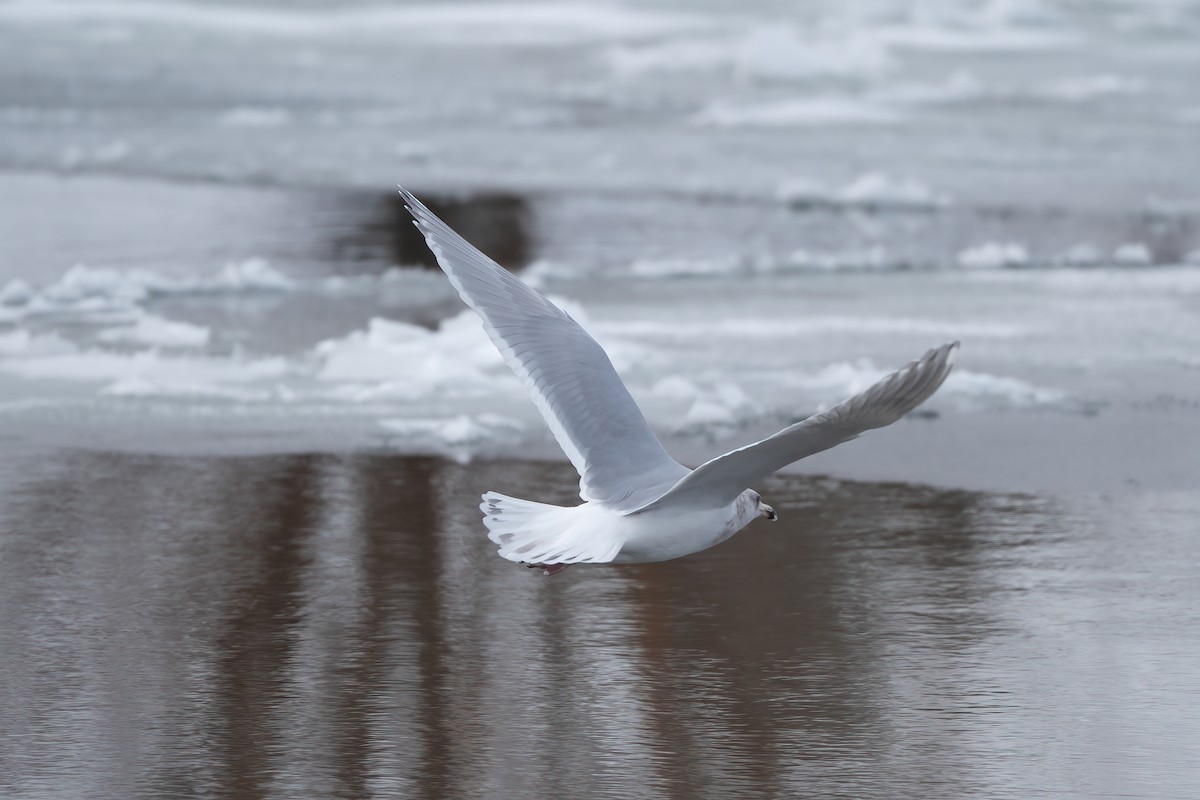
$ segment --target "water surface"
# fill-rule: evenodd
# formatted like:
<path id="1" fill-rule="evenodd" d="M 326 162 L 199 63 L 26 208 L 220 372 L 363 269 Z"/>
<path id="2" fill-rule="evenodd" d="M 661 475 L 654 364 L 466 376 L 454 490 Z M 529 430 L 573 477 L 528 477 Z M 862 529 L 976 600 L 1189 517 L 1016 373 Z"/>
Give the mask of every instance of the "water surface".
<path id="1" fill-rule="evenodd" d="M 483 535 L 475 500 L 484 488 L 569 503 L 576 487 L 567 464 L 503 462 L 469 465 L 381 454 L 182 458 L 65 450 L 14 452 L 2 467 L 0 556 L 0 788 L 16 797 L 529 797 L 1191 797 L 1200 783 L 1198 580 L 1194 551 L 1196 496 L 1169 492 L 1051 498 L 809 478 L 776 478 L 760 488 L 783 516 L 779 524 L 757 523 L 722 547 L 661 566 L 576 567 L 550 579 L 497 558 Z"/>

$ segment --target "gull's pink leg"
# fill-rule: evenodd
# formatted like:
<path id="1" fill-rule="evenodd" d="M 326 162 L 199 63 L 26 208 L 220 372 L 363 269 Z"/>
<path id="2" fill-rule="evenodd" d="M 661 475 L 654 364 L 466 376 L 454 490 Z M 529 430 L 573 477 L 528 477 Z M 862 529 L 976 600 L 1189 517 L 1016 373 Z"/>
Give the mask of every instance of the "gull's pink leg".
<path id="1" fill-rule="evenodd" d="M 524 564 L 529 568 L 542 570 L 543 575 L 550 576 L 562 571 L 571 565 L 570 564 L 564 563 L 559 563 L 555 564 Z"/>

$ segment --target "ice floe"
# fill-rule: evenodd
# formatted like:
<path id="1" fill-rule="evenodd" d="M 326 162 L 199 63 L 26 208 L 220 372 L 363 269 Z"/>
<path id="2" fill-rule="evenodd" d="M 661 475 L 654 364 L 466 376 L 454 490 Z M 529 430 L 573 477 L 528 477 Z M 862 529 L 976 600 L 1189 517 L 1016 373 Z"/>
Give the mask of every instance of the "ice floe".
<path id="1" fill-rule="evenodd" d="M 1068 399 L 1066 393 L 1053 388 L 1037 386 L 1021 379 L 972 371 L 958 367 L 953 373 L 937 396 L 929 402 L 929 408 L 936 409 L 951 406 L 961 410 L 988 408 L 1028 408 L 1040 406 L 1058 406 Z M 870 359 L 860 359 L 855 361 L 834 363 L 810 374 L 792 378 L 793 383 L 807 389 L 819 389 L 831 398 L 818 404 L 818 410 L 825 410 L 848 396 L 864 391 L 890 371 L 876 366 Z"/>
<path id="2" fill-rule="evenodd" d="M 314 352 L 320 364 L 315 376 L 320 380 L 343 385 L 342 397 L 361 399 L 380 397 L 415 397 L 439 392 L 456 393 L 473 390 L 478 391 L 493 386 L 506 368 L 473 313 L 465 311 L 442 322 L 437 331 L 402 322 L 377 318 L 371 319 L 366 328 L 337 339 L 326 340 L 315 347 Z"/>
<path id="3" fill-rule="evenodd" d="M 709 104 L 690 118 L 695 125 L 721 127 L 758 127 L 823 126 L 847 124 L 887 124 L 901 121 L 901 112 L 872 102 L 845 96 L 826 95 L 797 97 L 765 102 L 719 101 Z"/>
<path id="4" fill-rule="evenodd" d="M 1060 78 L 1030 89 L 1030 95 L 1050 100 L 1059 100 L 1069 102 L 1083 102 L 1103 97 L 1118 95 L 1129 95 L 1141 93 L 1146 88 L 1143 80 L 1126 76 L 1110 74 L 1100 74 Z"/>
<path id="5" fill-rule="evenodd" d="M 0 334 L 0 356 L 11 357 L 29 357 L 50 356 L 75 352 L 75 348 L 73 344 L 56 333 L 35 333 L 27 329 L 15 329 Z"/>
<path id="6" fill-rule="evenodd" d="M 40 343 L 36 337 L 18 357 L 0 359 L 0 371 L 30 379 L 67 381 L 113 385 L 136 380 L 141 387 L 162 387 L 171 392 L 176 387 L 212 387 L 224 384 L 242 384 L 285 377 L 292 369 L 287 360 L 279 357 L 168 355 L 156 349 L 125 353 L 95 348 L 85 348 L 63 342 Z M 47 346 L 53 346 L 53 350 L 46 352 Z"/>
<path id="7" fill-rule="evenodd" d="M 295 282 L 273 268 L 261 258 L 228 263 L 211 276 L 175 276 L 144 270 L 119 270 L 111 268 L 77 265 L 71 268 L 59 279 L 39 289 L 24 280 L 17 279 L 0 288 L 0 322 L 41 314 L 128 314 L 152 298 L 175 295 L 268 292 L 288 291 L 296 286 Z"/>
<path id="8" fill-rule="evenodd" d="M 887 69 L 891 61 L 884 43 L 869 36 L 844 35 L 832 36 L 800 31 L 785 25 L 753 27 L 732 36 L 676 39 L 642 45 L 612 48 L 607 55 L 608 63 L 620 76 L 637 77 L 654 72 L 720 71 L 743 80 L 793 80 L 835 76 L 842 77 L 876 74 Z"/>
<path id="9" fill-rule="evenodd" d="M 1112 258 L 1113 263 L 1122 266 L 1144 266 L 1153 264 L 1154 260 L 1153 255 L 1148 247 L 1144 243 L 1133 242 L 1120 245 L 1113 251 Z"/>
<path id="10" fill-rule="evenodd" d="M 208 344 L 211 338 L 211 329 L 183 322 L 174 321 L 150 314 L 139 316 L 132 324 L 103 329 L 97 335 L 97 340 L 104 342 L 118 342 L 168 347 L 191 348 L 202 347 Z"/>
<path id="11" fill-rule="evenodd" d="M 950 195 L 936 190 L 910 177 L 898 177 L 882 172 L 868 172 L 860 175 L 842 187 L 836 189 L 809 178 L 798 178 L 786 180 L 780 183 L 776 190 L 776 197 L 782 202 L 795 206 L 829 206 L 840 207 L 920 210 L 941 208 L 950 205 L 953 201 Z"/>
<path id="12" fill-rule="evenodd" d="M 292 118 L 291 113 L 286 109 L 274 107 L 240 106 L 222 113 L 218 118 L 218 123 L 223 126 L 230 127 L 265 128 L 279 127 L 288 124 Z"/>
<path id="13" fill-rule="evenodd" d="M 1011 242 L 987 242 L 964 249 L 957 255 L 957 264 L 965 269 L 980 270 L 1027 266 L 1030 260 L 1028 251 L 1023 245 Z"/>
<path id="14" fill-rule="evenodd" d="M 1071 267 L 1092 267 L 1104 263 L 1105 259 L 1100 249 L 1089 243 L 1077 243 L 1060 255 L 1056 262 Z"/>
<path id="15" fill-rule="evenodd" d="M 462 414 L 449 418 L 427 417 L 405 417 L 379 420 L 379 425 L 386 433 L 386 440 L 394 446 L 445 455 L 461 463 L 467 463 L 482 450 L 495 450 L 500 447 L 511 447 L 523 440 L 526 428 L 520 421 L 499 414 L 484 412 L 474 415 Z"/>
<path id="16" fill-rule="evenodd" d="M 607 4 L 504 2 L 421 3 L 392 6 L 379 4 L 353 7 L 301 8 L 256 6 L 240 7 L 183 2 L 161 3 L 131 0 L 80 3 L 61 0 L 12 0 L 0 5 L 0 21 L 47 24 L 112 23 L 173 26 L 240 35 L 294 38 L 321 38 L 351 35 L 363 37 L 393 37 L 403 34 L 420 36 L 425 42 L 509 44 L 562 44 L 570 42 L 620 41 L 703 27 L 710 23 L 706 18 L 693 14 L 658 12 Z"/>
<path id="17" fill-rule="evenodd" d="M 1029 329 L 1013 323 L 992 323 L 946 319 L 874 316 L 809 315 L 787 319 L 777 319 L 727 316 L 717 319 L 694 320 L 690 319 L 648 320 L 594 323 L 593 329 L 600 333 L 624 339 L 632 338 L 651 341 L 687 341 L 716 336 L 745 340 L 811 337 L 837 333 L 903 334 L 937 336 L 968 336 L 994 338 L 1015 338 L 1029 333 Z"/>

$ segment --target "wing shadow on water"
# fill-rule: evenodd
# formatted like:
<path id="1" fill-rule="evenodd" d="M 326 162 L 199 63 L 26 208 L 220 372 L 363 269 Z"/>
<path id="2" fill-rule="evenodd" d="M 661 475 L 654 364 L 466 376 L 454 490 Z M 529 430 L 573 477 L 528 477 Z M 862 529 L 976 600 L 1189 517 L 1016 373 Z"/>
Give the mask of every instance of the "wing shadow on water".
<path id="1" fill-rule="evenodd" d="M 377 455 L 188 459 L 72 452 L 43 457 L 3 489 L 3 671 L 14 678 L 1 738 L 14 744 L 0 762 L 0 787 L 59 790 L 87 783 L 115 796 L 194 794 L 243 798 L 285 796 L 538 797 L 650 794 L 667 797 L 780 796 L 815 790 L 855 793 L 882 783 L 899 795 L 962 796 L 982 787 L 976 762 L 987 748 L 963 732 L 963 713 L 1003 710 L 1005 691 L 978 663 L 990 640 L 1014 634 L 992 608 L 1010 591 L 1004 574 L 1045 543 L 1053 511 L 1031 498 L 794 478 L 761 487 L 784 516 L 780 525 L 756 525 L 723 547 L 680 562 L 622 568 L 578 568 L 549 580 L 496 558 L 478 520 L 477 497 L 487 487 L 569 503 L 576 483 L 566 464 L 502 463 L 462 466 L 434 460 Z"/>

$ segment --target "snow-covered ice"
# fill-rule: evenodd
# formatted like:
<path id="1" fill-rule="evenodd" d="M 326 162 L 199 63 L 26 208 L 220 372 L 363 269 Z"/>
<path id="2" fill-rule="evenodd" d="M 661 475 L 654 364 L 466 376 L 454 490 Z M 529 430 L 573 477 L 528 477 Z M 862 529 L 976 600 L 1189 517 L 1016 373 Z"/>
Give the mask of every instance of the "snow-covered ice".
<path id="1" fill-rule="evenodd" d="M 958 255 L 958 264 L 962 267 L 968 269 L 991 269 L 1007 267 L 1022 267 L 1029 263 L 1029 255 L 1025 247 L 1020 244 L 1011 242 L 986 242 L 966 249 Z"/>
<path id="2" fill-rule="evenodd" d="M 738 439 L 826 407 L 941 340 L 963 339 L 960 368 L 920 419 L 887 435 L 916 435 L 926 423 L 979 434 L 1009 420 L 1149 420 L 1156 396 L 1186 396 L 1195 378 L 1199 195 L 1195 139 L 1200 51 L 1180 45 L 1200 35 L 1200 21 L 1183 2 L 1064 4 L 1044 0 L 815 2 L 800 10 L 776 3 L 463 2 L 318 6 L 265 0 L 252 6 L 187 2 L 16 0 L 0 5 L 0 70 L 37 79 L 14 81 L 0 107 L 0 189 L 6 202 L 0 240 L 0 434 L 153 439 L 115 425 L 118 418 L 166 427 L 186 420 L 208 442 L 233 440 L 250 428 L 290 447 L 383 446 L 454 456 L 552 454 L 554 448 L 520 386 L 438 272 L 412 268 L 429 260 L 393 196 L 398 181 L 445 205 L 446 216 L 558 299 L 601 340 L 650 420 L 672 446 L 695 456 L 712 438 Z"/>
<path id="3" fill-rule="evenodd" d="M 893 176 L 880 172 L 868 172 L 860 175 L 839 189 L 831 189 L 819 181 L 809 178 L 793 178 L 780 183 L 776 190 L 776 196 L 785 203 L 802 206 L 814 206 L 827 205 L 849 207 L 923 210 L 945 207 L 953 202 L 951 197 L 911 178 Z"/>

